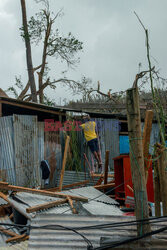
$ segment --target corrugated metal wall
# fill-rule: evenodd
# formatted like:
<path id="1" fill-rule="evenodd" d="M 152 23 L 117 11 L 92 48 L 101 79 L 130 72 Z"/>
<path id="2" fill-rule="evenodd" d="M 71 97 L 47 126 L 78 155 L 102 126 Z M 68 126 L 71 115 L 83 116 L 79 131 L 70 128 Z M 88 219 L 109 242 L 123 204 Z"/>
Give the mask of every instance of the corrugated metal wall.
<path id="1" fill-rule="evenodd" d="M 113 163 L 113 158 L 119 155 L 119 121 L 115 119 L 108 119 L 99 118 L 95 119 L 96 124 L 96 128 L 98 136 L 99 143 L 101 154 L 103 165 L 104 168 L 105 158 L 105 154 L 106 150 L 110 150 L 109 161 L 109 166 L 111 171 L 114 168 Z M 80 150 L 81 160 L 81 168 L 83 172 L 84 170 L 84 160 L 83 156 L 85 152 L 91 166 L 91 170 L 94 170 L 94 159 L 88 147 L 85 142 L 83 131 L 78 131 L 77 141 L 78 149 Z M 89 171 L 89 169 L 88 165 L 85 160 L 85 162 L 86 170 Z"/>
<path id="2" fill-rule="evenodd" d="M 55 187 L 60 174 L 62 163 L 62 149 L 60 141 L 60 133 L 55 131 L 51 132 L 44 131 L 44 122 L 37 122 L 37 116 L 17 115 L 12 115 L 14 116 L 2 117 L 0 119 L 0 180 L 9 182 L 10 184 L 23 186 L 34 187 L 41 185 L 41 178 L 40 161 L 46 159 L 50 166 L 51 173 L 50 176 L 50 187 Z"/>
<path id="3" fill-rule="evenodd" d="M 11 116 L 7 116 L 9 117 L 1 117 L 0 120 L 0 178 L 1 180 L 6 182 L 6 181 L 12 184 L 15 184 L 16 182 L 15 167 L 15 162 L 14 143 L 14 136 L 13 121 L 13 117 Z"/>
<path id="4" fill-rule="evenodd" d="M 16 185 L 31 187 L 40 185 L 41 181 L 40 180 L 39 168 L 38 149 L 37 117 L 35 116 L 21 115 L 23 116 L 17 115 L 13 115 L 14 133 L 15 156 L 15 160 L 16 180 Z"/>
<path id="5" fill-rule="evenodd" d="M 50 182 L 49 186 L 52 187 L 58 186 L 57 185 L 57 181 L 60 175 L 62 163 L 62 149 L 60 141 L 60 135 L 59 131 L 45 131 L 44 136 L 44 142 L 45 147 L 44 148 L 44 159 L 48 161 L 50 168 Z"/>

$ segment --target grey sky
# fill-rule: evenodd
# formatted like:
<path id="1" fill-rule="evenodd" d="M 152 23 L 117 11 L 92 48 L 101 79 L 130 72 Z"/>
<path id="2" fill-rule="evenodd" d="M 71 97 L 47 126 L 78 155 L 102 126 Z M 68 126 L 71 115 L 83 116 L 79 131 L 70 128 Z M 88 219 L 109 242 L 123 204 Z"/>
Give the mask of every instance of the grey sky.
<path id="1" fill-rule="evenodd" d="M 162 75 L 166 77 L 167 62 L 166 58 L 167 50 L 167 17 L 166 13 L 167 7 L 167 0 L 99 0 L 50 0 L 50 6 L 52 11 L 56 12 L 63 7 L 64 12 L 64 16 L 57 20 L 57 26 L 63 34 L 67 34 L 69 31 L 81 41 L 84 43 L 84 49 L 80 56 L 80 63 L 74 71 L 70 70 L 68 74 L 70 78 L 78 80 L 84 75 L 91 78 L 95 84 L 99 80 L 101 83 L 101 88 L 104 92 L 111 88 L 115 92 L 116 91 L 124 90 L 132 86 L 135 75 L 138 71 L 138 62 L 142 63 L 142 70 L 147 69 L 145 38 L 144 30 L 142 28 L 133 12 L 136 11 L 149 31 L 151 50 L 151 54 L 157 61 L 152 61 L 157 68 L 161 68 Z M 0 68 L 1 84 L 1 88 L 6 89 L 14 83 L 15 75 L 21 75 L 25 83 L 27 82 L 25 47 L 20 35 L 19 27 L 21 27 L 22 22 L 20 0 L 0 0 L 0 32 L 1 36 L 0 43 L 0 51 L 1 63 Z M 62 88 L 58 87 L 56 92 L 51 91 L 47 91 L 50 97 L 54 98 L 57 103 L 64 98 L 73 99 L 73 96 Z M 26 0 L 27 10 L 27 16 L 29 17 L 42 8 L 41 4 L 36 4 L 34 0 Z M 40 47 L 32 47 L 33 61 L 34 66 L 39 65 L 41 56 Z M 52 60 L 51 64 L 54 69 L 55 76 L 59 76 L 60 72 L 64 70 L 64 65 L 57 61 Z"/>

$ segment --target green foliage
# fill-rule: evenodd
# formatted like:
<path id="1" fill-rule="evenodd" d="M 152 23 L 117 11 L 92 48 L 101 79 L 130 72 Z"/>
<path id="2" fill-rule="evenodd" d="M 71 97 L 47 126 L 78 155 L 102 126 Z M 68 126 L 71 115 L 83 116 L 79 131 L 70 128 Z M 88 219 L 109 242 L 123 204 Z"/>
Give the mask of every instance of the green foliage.
<path id="1" fill-rule="evenodd" d="M 77 133 L 75 130 L 74 124 L 73 126 L 72 124 L 72 128 L 69 132 L 70 140 L 70 148 L 71 154 L 69 157 L 68 155 L 67 164 L 69 170 L 73 170 L 77 172 L 81 171 L 81 160 L 80 149 L 78 144 L 78 140 Z"/>

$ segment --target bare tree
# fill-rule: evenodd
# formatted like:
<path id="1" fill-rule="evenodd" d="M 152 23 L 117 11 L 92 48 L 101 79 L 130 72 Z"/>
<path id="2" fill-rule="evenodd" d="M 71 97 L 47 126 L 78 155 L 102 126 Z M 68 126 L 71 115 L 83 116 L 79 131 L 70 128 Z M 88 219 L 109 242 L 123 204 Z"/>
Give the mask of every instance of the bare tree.
<path id="1" fill-rule="evenodd" d="M 26 50 L 27 70 L 28 69 L 29 84 L 31 91 L 32 100 L 33 102 L 37 102 L 36 88 L 34 76 L 32 60 L 31 51 L 30 39 L 29 37 L 27 21 L 26 12 L 26 7 L 25 0 L 21 0 L 22 15 L 23 27 L 24 35 Z"/>

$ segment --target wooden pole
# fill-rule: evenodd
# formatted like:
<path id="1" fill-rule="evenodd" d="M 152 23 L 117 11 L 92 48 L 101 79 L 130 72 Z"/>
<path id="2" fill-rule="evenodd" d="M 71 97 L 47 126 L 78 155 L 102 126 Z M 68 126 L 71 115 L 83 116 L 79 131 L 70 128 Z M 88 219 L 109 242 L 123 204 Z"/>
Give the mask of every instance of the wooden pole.
<path id="1" fill-rule="evenodd" d="M 167 156 L 167 152 L 166 152 L 164 147 L 162 144 L 161 147 L 159 151 L 160 155 L 159 162 L 159 173 L 160 183 L 161 197 L 163 205 L 163 215 L 166 216 L 167 216 L 167 187 L 166 170 Z"/>
<path id="2" fill-rule="evenodd" d="M 67 155 L 69 146 L 70 138 L 71 137 L 67 136 L 66 140 L 64 153 L 62 167 L 60 179 L 59 188 L 60 192 L 62 190 L 63 180 L 64 177 L 65 167 L 67 159 Z"/>
<path id="3" fill-rule="evenodd" d="M 145 170 L 146 182 L 147 184 L 148 170 L 148 165 L 149 149 L 150 140 L 152 128 L 153 112 L 152 110 L 147 110 L 146 112 L 144 128 L 143 133 L 143 148 L 144 162 Z"/>
<path id="4" fill-rule="evenodd" d="M 155 161 L 154 166 L 154 195 L 155 211 L 155 216 L 157 217 L 161 216 L 161 209 L 160 205 L 161 199 L 160 184 L 159 173 L 159 166 L 158 168 L 159 161 Z"/>
<path id="5" fill-rule="evenodd" d="M 70 206 L 72 210 L 73 214 L 77 214 L 77 212 L 73 205 L 73 200 L 68 196 L 67 195 L 67 199 Z"/>
<path id="6" fill-rule="evenodd" d="M 126 99 L 127 107 L 128 129 L 129 134 L 130 152 L 131 169 L 133 186 L 134 191 L 135 205 L 136 220 L 141 220 L 147 218 L 149 218 L 149 214 L 147 196 L 145 176 L 144 167 L 144 163 L 143 150 L 141 130 L 141 122 L 139 104 L 139 99 L 138 90 L 137 86 L 134 88 L 128 89 L 127 92 L 127 101 Z M 137 229 L 138 235 L 141 235 L 150 232 L 151 230 L 150 224 L 144 224 L 143 226 L 142 222 L 137 225 Z"/>
<path id="7" fill-rule="evenodd" d="M 109 158 L 109 150 L 106 150 L 105 159 L 105 166 L 104 179 L 104 184 L 107 184 L 108 176 L 108 172 Z"/>

